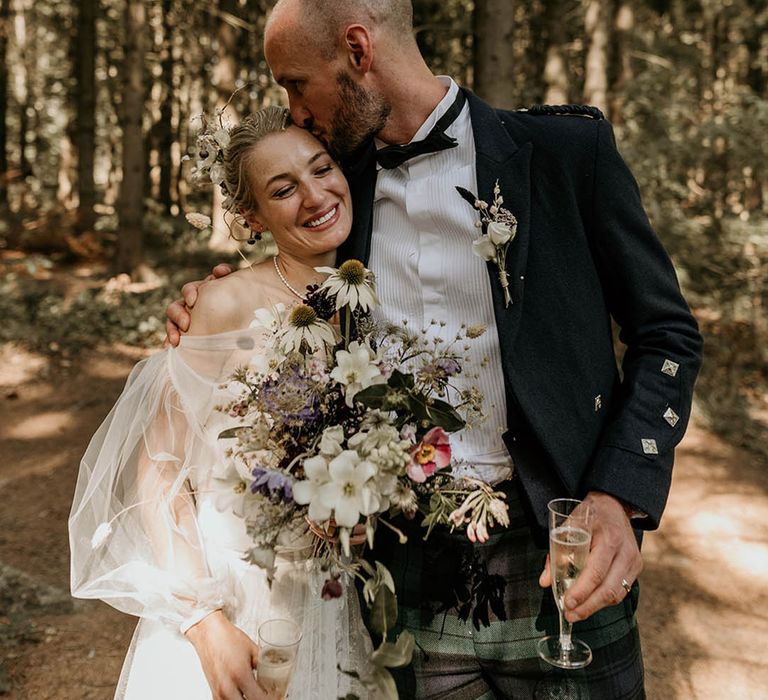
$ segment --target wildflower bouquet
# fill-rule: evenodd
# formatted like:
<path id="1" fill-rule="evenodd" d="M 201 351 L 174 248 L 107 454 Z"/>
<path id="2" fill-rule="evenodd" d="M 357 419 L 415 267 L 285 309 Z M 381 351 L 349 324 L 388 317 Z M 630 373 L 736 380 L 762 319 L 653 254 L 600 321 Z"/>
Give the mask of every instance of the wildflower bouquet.
<path id="1" fill-rule="evenodd" d="M 403 631 L 393 643 L 386 638 L 397 619 L 396 590 L 388 569 L 374 559 L 376 527 L 389 527 L 405 542 L 405 535 L 389 520 L 397 515 L 413 518 L 422 513 L 426 539 L 435 526 L 465 528 L 470 539 L 487 540 L 489 527 L 509 524 L 505 496 L 481 481 L 455 478 L 448 434 L 481 417 L 481 397 L 475 389 L 458 390 L 453 383 L 466 361 L 459 349 L 483 332 L 483 328 L 467 327 L 449 342 L 402 326 L 375 324 L 370 313 L 378 303 L 372 273 L 354 259 L 338 268 L 318 268 L 329 275 L 322 285 L 310 287 L 304 303 L 288 310 L 283 307 L 256 312 L 255 325 L 264 327 L 272 338 L 266 350 L 233 377 L 239 395 L 223 409 L 243 424 L 222 433 L 220 438 L 235 441 L 227 451 L 250 480 L 237 486 L 250 505 L 243 510 L 254 545 L 246 558 L 272 572 L 286 532 L 306 533 L 311 542 L 311 555 L 329 575 L 322 592 L 324 599 L 341 596 L 343 580 L 359 580 L 372 626 L 383 640 L 371 657 L 371 671 L 359 679 L 380 698 L 398 697 L 389 668 L 409 664 L 414 644 L 413 636 Z M 366 545 L 374 556 L 364 556 Z M 341 331 L 332 323 L 338 317 Z"/>

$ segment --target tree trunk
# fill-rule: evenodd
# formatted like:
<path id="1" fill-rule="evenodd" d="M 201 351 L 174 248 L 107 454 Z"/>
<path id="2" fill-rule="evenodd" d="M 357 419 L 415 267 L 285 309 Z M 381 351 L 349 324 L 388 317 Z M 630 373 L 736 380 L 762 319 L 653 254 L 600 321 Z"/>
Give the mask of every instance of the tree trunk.
<path id="1" fill-rule="evenodd" d="M 514 16 L 515 4 L 510 0 L 476 0 L 473 20 L 474 48 L 474 90 L 481 97 L 499 108 L 516 108 L 516 104 L 513 87 L 515 83 L 515 63 L 513 50 L 514 32 Z"/>
<path id="2" fill-rule="evenodd" d="M 142 0 L 126 0 L 124 16 L 125 40 L 125 55 L 123 65 L 123 91 L 120 112 L 123 140 L 123 173 L 118 206 L 119 220 L 119 232 L 116 265 L 116 271 L 135 275 L 143 259 L 143 233 L 145 149 L 142 126 L 145 98 L 144 53 L 144 38 L 147 32 L 145 8 Z"/>
<path id="3" fill-rule="evenodd" d="M 19 132 L 18 136 L 19 152 L 19 174 L 22 179 L 26 177 L 32 172 L 27 157 L 27 135 L 29 126 L 28 109 L 29 96 L 27 66 L 27 33 L 26 18 L 27 0 L 15 0 L 14 33 L 18 56 L 18 63 L 14 66 L 13 77 L 14 92 L 19 115 Z M 24 208 L 24 201 L 20 206 Z"/>
<path id="4" fill-rule="evenodd" d="M 621 124 L 623 120 L 623 112 L 627 97 L 627 93 L 633 77 L 633 73 L 630 54 L 632 37 L 635 26 L 635 18 L 632 3 L 628 0 L 621 0 L 616 12 L 614 27 L 613 43 L 615 60 L 610 92 L 611 96 L 611 119 L 615 125 Z"/>
<path id="5" fill-rule="evenodd" d="M 75 52 L 76 102 L 76 111 L 77 117 L 74 138 L 77 155 L 77 176 L 78 206 L 76 232 L 80 233 L 92 230 L 95 222 L 95 212 L 96 194 L 94 177 L 96 84 L 95 79 L 96 44 L 96 24 L 97 0 L 80 0 L 77 21 L 77 46 Z"/>
<path id="6" fill-rule="evenodd" d="M 237 68 L 237 50 L 239 30 L 222 18 L 220 22 L 218 33 L 218 61 L 214 69 L 213 82 L 217 92 L 217 109 L 222 109 L 236 88 Z M 212 214 L 212 232 L 209 242 L 210 249 L 224 253 L 230 253 L 237 249 L 238 243 L 231 238 L 229 229 L 224 218 L 223 196 L 219 188 L 214 186 L 213 191 Z M 237 16 L 238 5 L 237 0 L 220 0 L 219 7 L 222 13 Z M 237 116 L 232 110 L 228 115 L 231 124 L 237 120 Z"/>
<path id="7" fill-rule="evenodd" d="M 585 23 L 586 36 L 589 46 L 586 59 L 584 93 L 584 102 L 596 106 L 608 116 L 608 70 L 609 58 L 608 54 L 610 42 L 613 0 L 589 0 L 587 8 Z"/>
<path id="8" fill-rule="evenodd" d="M 546 88 L 544 103 L 556 105 L 569 103 L 569 79 L 565 57 L 565 45 L 567 41 L 567 24 L 563 18 L 566 3 L 561 0 L 553 0 L 545 3 L 545 15 L 544 19 L 547 42 L 547 50 L 543 75 Z"/>
<path id="9" fill-rule="evenodd" d="M 165 210 L 169 212 L 173 203 L 172 192 L 172 175 L 173 171 L 172 152 L 174 137 L 172 121 L 173 113 L 174 88 L 173 27 L 172 15 L 173 7 L 173 0 L 163 0 L 162 4 L 163 22 L 163 56 L 161 64 L 161 77 L 163 88 L 157 132 L 158 165 L 160 170 L 158 200 L 163 206 Z"/>
<path id="10" fill-rule="evenodd" d="M 11 29 L 10 9 L 10 0 L 1 0 L 0 5 L 0 208 L 4 213 L 9 208 L 8 185 L 8 172 L 9 168 L 8 155 L 8 140 L 7 127 L 8 105 L 8 86 L 9 76 L 7 56 L 8 41 Z"/>

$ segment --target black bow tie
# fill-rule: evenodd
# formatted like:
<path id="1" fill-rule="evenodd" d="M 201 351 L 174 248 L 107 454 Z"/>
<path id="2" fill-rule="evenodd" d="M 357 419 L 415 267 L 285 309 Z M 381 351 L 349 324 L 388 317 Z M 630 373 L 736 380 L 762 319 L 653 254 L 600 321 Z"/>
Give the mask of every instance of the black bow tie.
<path id="1" fill-rule="evenodd" d="M 451 106 L 440 119 L 429 133 L 425 139 L 407 144 L 390 146 L 379 149 L 376 154 L 377 161 L 383 169 L 395 169 L 411 158 L 456 147 L 458 143 L 456 139 L 447 135 L 445 131 L 456 119 L 463 109 L 466 99 L 463 92 L 460 88 L 456 98 Z"/>

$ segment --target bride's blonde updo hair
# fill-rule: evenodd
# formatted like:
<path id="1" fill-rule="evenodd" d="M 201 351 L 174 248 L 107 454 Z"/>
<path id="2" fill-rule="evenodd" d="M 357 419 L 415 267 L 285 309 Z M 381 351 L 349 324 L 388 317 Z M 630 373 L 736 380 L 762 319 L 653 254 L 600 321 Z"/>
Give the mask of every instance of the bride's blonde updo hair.
<path id="1" fill-rule="evenodd" d="M 268 135 L 283 132 L 293 123 L 288 108 L 276 106 L 269 106 L 247 116 L 237 125 L 230 130 L 230 141 L 224 151 L 224 183 L 230 199 L 227 209 L 239 219 L 256 210 L 257 205 L 249 175 L 253 152 L 253 147 Z"/>

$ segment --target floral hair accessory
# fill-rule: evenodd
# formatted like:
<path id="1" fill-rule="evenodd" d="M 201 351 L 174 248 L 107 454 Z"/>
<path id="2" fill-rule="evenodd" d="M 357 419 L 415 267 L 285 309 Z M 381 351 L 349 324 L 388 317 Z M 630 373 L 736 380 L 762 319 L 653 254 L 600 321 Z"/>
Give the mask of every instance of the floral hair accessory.
<path id="1" fill-rule="evenodd" d="M 473 252 L 487 262 L 492 262 L 496 264 L 498 271 L 498 278 L 504 293 L 505 303 L 507 308 L 512 301 L 509 291 L 509 278 L 506 268 L 506 256 L 508 247 L 516 235 L 518 222 L 515 216 L 508 210 L 503 207 L 504 200 L 501 193 L 498 179 L 494 186 L 494 198 L 491 204 L 479 199 L 467 190 L 461 187 L 455 187 L 458 192 L 480 215 L 480 219 L 476 222 L 475 226 L 482 229 L 483 233 L 478 239 L 473 242 Z"/>

